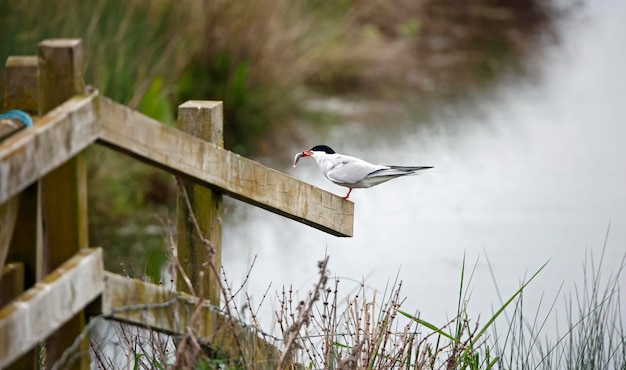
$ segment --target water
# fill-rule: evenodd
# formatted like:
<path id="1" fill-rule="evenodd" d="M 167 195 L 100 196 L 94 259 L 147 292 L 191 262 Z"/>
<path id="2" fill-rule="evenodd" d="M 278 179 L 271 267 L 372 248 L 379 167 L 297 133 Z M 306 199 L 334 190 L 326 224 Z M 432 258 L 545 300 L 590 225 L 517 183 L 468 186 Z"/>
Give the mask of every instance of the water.
<path id="1" fill-rule="evenodd" d="M 370 189 L 352 191 L 351 200 L 355 202 L 354 237 L 342 240 L 256 208 L 236 203 L 224 231 L 224 262 L 226 271 L 236 287 L 245 275 L 253 255 L 258 256 L 247 289 L 256 305 L 271 283 L 264 307 L 265 324 L 272 322 L 271 311 L 277 308 L 276 291 L 291 284 L 303 294 L 316 282 L 316 262 L 329 254 L 331 274 L 341 277 L 344 295 L 362 281 L 380 292 L 397 278 L 403 281 L 404 310 L 420 312 L 422 318 L 440 325 L 455 315 L 460 275 L 464 254 L 470 269 L 478 262 L 470 287 L 469 316 L 484 323 L 493 309 L 501 304 L 498 289 L 504 299 L 518 289 L 522 282 L 549 260 L 547 267 L 530 286 L 524 300 L 532 315 L 541 298 L 552 301 L 563 283 L 566 293 L 583 284 L 583 263 L 590 255 L 599 260 L 607 227 L 611 225 L 602 276 L 616 272 L 626 249 L 626 88 L 626 75 L 623 70 L 626 57 L 626 7 L 622 2 L 596 2 L 561 29 L 562 44 L 543 58 L 543 77 L 538 81 L 504 85 L 496 96 L 480 103 L 477 110 L 442 112 L 428 125 L 403 124 L 392 129 L 365 130 L 360 122 L 349 122 L 311 140 L 310 146 L 324 143 L 343 153 L 386 164 L 436 166 L 436 174 L 398 179 Z M 282 171 L 342 196 L 346 190 L 325 181 L 312 160 L 303 159 L 296 170 L 290 168 L 291 155 L 285 158 Z M 622 297 L 626 297 L 626 281 L 622 278 Z M 487 257 L 497 282 L 497 289 L 488 266 Z M 550 305 L 544 301 L 542 311 Z"/>

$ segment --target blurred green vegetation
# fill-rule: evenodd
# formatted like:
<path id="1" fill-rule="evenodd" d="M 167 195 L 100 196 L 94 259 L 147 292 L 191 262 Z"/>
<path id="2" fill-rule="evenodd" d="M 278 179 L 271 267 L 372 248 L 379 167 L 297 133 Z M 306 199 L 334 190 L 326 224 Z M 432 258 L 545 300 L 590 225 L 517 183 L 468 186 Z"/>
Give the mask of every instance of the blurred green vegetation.
<path id="1" fill-rule="evenodd" d="M 549 3 L 536 0 L 518 0 L 511 2 L 476 0 L 455 4 L 430 0 L 339 0 L 335 1 L 243 0 L 56 0 L 1 0 L 0 5 L 0 60 L 10 55 L 34 55 L 39 41 L 48 38 L 82 38 L 85 52 L 85 82 L 99 88 L 101 93 L 168 124 L 175 123 L 177 106 L 187 100 L 223 100 L 224 106 L 226 147 L 243 155 L 267 154 L 285 147 L 280 140 L 299 140 L 293 122 L 324 126 L 339 119 L 304 111 L 301 104 L 309 91 L 329 95 L 346 94 L 368 98 L 418 101 L 428 104 L 434 99 L 471 95 L 478 87 L 492 84 L 502 72 L 532 56 L 551 30 Z M 134 253 L 145 255 L 145 250 L 161 251 L 163 236 L 153 232 L 153 226 L 162 226 L 156 215 L 166 219 L 174 206 L 172 177 L 102 147 L 88 149 L 90 176 L 90 219 L 92 244 L 118 248 L 109 254 L 126 261 Z M 156 278 L 158 270 L 147 273 Z M 109 262 L 108 268 L 120 270 Z"/>
<path id="2" fill-rule="evenodd" d="M 391 91 L 394 99 L 404 96 L 408 89 L 425 97 L 473 92 L 476 86 L 497 79 L 501 71 L 520 64 L 552 34 L 550 2 L 523 0 L 508 2 L 475 0 L 456 5 L 427 0 L 320 1 L 259 0 L 255 1 L 210 0 L 99 0 L 87 1 L 3 0 L 0 4 L 0 57 L 4 60 L 8 55 L 35 54 L 37 43 L 46 38 L 83 38 L 85 53 L 85 80 L 99 89 L 103 94 L 167 123 L 174 123 L 176 106 L 189 99 L 211 99 L 224 101 L 226 147 L 239 153 L 249 155 L 264 151 L 274 132 L 300 115 L 301 90 L 315 89 L 326 94 L 346 93 L 381 98 Z"/>

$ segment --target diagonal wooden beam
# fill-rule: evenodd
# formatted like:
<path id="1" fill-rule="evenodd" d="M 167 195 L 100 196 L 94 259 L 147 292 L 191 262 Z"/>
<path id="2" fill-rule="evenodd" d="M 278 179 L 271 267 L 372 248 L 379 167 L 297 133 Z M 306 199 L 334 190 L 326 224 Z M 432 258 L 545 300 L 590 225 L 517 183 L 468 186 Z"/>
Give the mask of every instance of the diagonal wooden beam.
<path id="1" fill-rule="evenodd" d="M 257 206 L 337 236 L 352 236 L 354 204 L 335 195 L 214 145 L 171 127 L 162 124 L 105 97 L 100 97 L 101 114 L 100 119 L 100 141 L 108 146 L 163 169 L 219 191 L 241 201 Z"/>
<path id="2" fill-rule="evenodd" d="M 0 205 L 23 190 L 29 185 L 70 159 L 96 140 L 98 135 L 97 120 L 97 94 L 85 96 L 76 96 L 36 121 L 34 126 L 15 134 L 0 145 Z"/>

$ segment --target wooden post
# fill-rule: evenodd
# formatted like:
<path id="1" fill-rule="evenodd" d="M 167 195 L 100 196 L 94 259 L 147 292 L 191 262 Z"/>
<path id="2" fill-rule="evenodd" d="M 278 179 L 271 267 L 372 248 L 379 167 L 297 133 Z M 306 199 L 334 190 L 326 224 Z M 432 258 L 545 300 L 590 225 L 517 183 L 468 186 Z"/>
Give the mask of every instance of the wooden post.
<path id="1" fill-rule="evenodd" d="M 12 237 L 8 255 L 8 261 L 18 261 L 24 263 L 25 278 L 24 276 L 25 290 L 31 287 L 38 281 L 42 279 L 44 275 L 43 268 L 43 258 L 44 254 L 42 236 L 43 232 L 42 228 L 41 211 L 41 182 L 38 181 L 28 187 L 19 195 L 13 199 L 19 198 L 19 208 L 17 214 L 14 231 Z"/>
<path id="2" fill-rule="evenodd" d="M 194 289 L 199 296 L 209 300 L 211 304 L 219 306 L 220 296 L 220 285 L 222 222 L 223 212 L 222 195 L 213 190 L 183 179 L 183 183 L 200 230 L 203 235 L 199 237 L 184 196 L 179 190 L 177 205 L 177 232 L 178 258 L 184 270 L 190 279 Z M 207 101 L 189 101 L 178 107 L 178 125 L 181 130 L 221 147 L 223 147 L 223 106 L 221 102 Z M 177 287 L 179 291 L 190 292 L 184 280 L 179 276 L 177 280 Z M 202 236 L 209 241 L 209 245 L 203 243 Z M 198 291 L 201 284 L 203 291 Z M 202 278 L 201 272 L 205 273 Z"/>
<path id="3" fill-rule="evenodd" d="M 21 195 L 17 196 L 0 206 L 0 218 L 2 225 L 0 232 L 0 269 L 3 266 L 8 253 L 10 260 L 21 261 L 26 264 L 26 288 L 32 286 L 41 274 L 37 274 L 37 266 L 42 266 L 36 262 L 41 255 L 41 248 L 38 249 L 36 227 L 38 208 L 38 182 L 24 191 Z M 4 110 L 19 109 L 32 114 L 37 112 L 37 56 L 9 56 L 5 65 L 5 73 Z M 12 246 L 9 251 L 9 240 Z M 18 208 L 21 199 L 22 206 Z"/>
<path id="4" fill-rule="evenodd" d="M 8 56 L 5 66 L 5 76 L 4 105 L 5 110 L 18 109 L 25 111 L 30 114 L 37 114 L 37 58 L 34 56 Z M 7 137 L 24 127 L 18 122 L 14 122 L 7 124 L 2 124 L 2 120 L 0 120 L 0 140 Z"/>
<path id="5" fill-rule="evenodd" d="M 0 308 L 1 308 L 15 298 L 24 291 L 24 263 L 11 263 L 4 266 L 0 271 Z"/>
<path id="6" fill-rule="evenodd" d="M 36 56 L 8 56 L 5 66 L 5 81 L 4 102 L 6 110 L 15 109 L 19 109 L 25 111 L 30 114 L 35 114 L 38 112 L 37 103 L 37 80 L 38 60 Z"/>
<path id="7" fill-rule="evenodd" d="M 9 261 L 19 261 L 21 268 L 12 270 L 13 278 L 8 277 L 18 284 L 12 286 L 16 290 L 11 292 L 6 298 L 13 298 L 21 287 L 21 292 L 31 287 L 43 277 L 43 250 L 40 207 L 41 199 L 40 183 L 39 180 L 0 207 L 6 210 L 15 209 L 15 215 L 10 215 L 8 210 L 4 217 L 1 234 L 12 232 L 9 237 L 10 243 L 7 251 L 1 251 L 5 247 L 0 239 L 0 269 L 4 263 L 3 257 L 7 257 Z M 5 77 L 4 106 L 5 110 L 20 109 L 31 114 L 37 113 L 37 76 L 38 64 L 36 56 L 24 56 L 18 57 L 10 56 L 7 60 L 5 66 Z M 13 364 L 11 368 L 20 369 L 34 369 L 38 367 L 39 349 L 33 349 L 24 355 Z M 14 217 L 13 222 L 15 226 L 9 227 L 11 220 L 7 217 Z"/>
<path id="8" fill-rule="evenodd" d="M 88 247 L 86 169 L 83 155 L 79 154 L 47 175 L 43 180 L 43 202 L 44 246 L 46 253 L 46 272 L 50 272 L 68 260 L 82 248 Z M 38 102 L 39 114 L 43 115 L 75 95 L 83 93 L 83 53 L 81 40 L 75 39 L 43 40 L 39 45 L 38 52 L 39 57 Z M 46 368 L 51 368 L 54 363 L 73 342 L 84 329 L 86 320 L 84 312 L 80 312 L 49 337 L 46 344 Z M 84 356 L 69 368 L 76 369 L 89 369 L 89 356 Z M 86 351 L 88 342 L 84 341 L 79 351 Z"/>
<path id="9" fill-rule="evenodd" d="M 3 204 L 0 204 L 0 272 L 5 264 L 17 217 L 18 212 L 19 196 L 15 196 Z M 2 275 L 0 275 L 0 282 L 2 282 Z"/>

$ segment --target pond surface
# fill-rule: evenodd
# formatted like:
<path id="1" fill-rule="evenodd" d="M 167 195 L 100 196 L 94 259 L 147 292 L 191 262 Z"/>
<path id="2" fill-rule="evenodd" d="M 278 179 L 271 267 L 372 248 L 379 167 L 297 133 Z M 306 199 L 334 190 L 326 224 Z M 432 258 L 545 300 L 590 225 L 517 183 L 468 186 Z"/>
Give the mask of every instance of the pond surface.
<path id="1" fill-rule="evenodd" d="M 354 238 L 340 239 L 264 211 L 235 202 L 224 230 L 224 265 L 234 287 L 243 280 L 253 256 L 258 256 L 248 284 L 248 293 L 257 304 L 269 286 L 265 323 L 272 322 L 270 310 L 277 309 L 276 292 L 291 285 L 303 295 L 317 280 L 317 261 L 329 254 L 331 275 L 341 277 L 344 296 L 361 282 L 382 292 L 397 279 L 403 281 L 404 310 L 420 312 L 422 318 L 440 325 L 455 315 L 464 254 L 469 271 L 477 266 L 469 287 L 471 294 L 469 302 L 470 317 L 485 322 L 494 308 L 500 307 L 499 291 L 505 301 L 521 284 L 548 260 L 548 264 L 526 292 L 525 306 L 533 316 L 537 306 L 547 309 L 563 283 L 565 295 L 584 283 L 583 264 L 592 257 L 598 263 L 609 224 L 610 228 L 602 269 L 604 279 L 616 272 L 626 251 L 626 45 L 626 6 L 622 2 L 606 1 L 587 6 L 561 29 L 561 43 L 541 59 L 543 75 L 538 81 L 506 84 L 476 107 L 442 111 L 426 125 L 410 123 L 373 129 L 361 122 L 349 122 L 311 140 L 308 146 L 325 143 L 339 152 L 386 164 L 436 166 L 433 174 L 398 179 L 373 188 L 353 191 L 350 199 L 355 203 Z M 292 170 L 290 154 L 277 169 L 342 196 L 346 190 L 327 182 L 319 172 L 313 160 L 304 159 Z M 626 280 L 621 278 L 622 311 L 626 309 Z"/>

